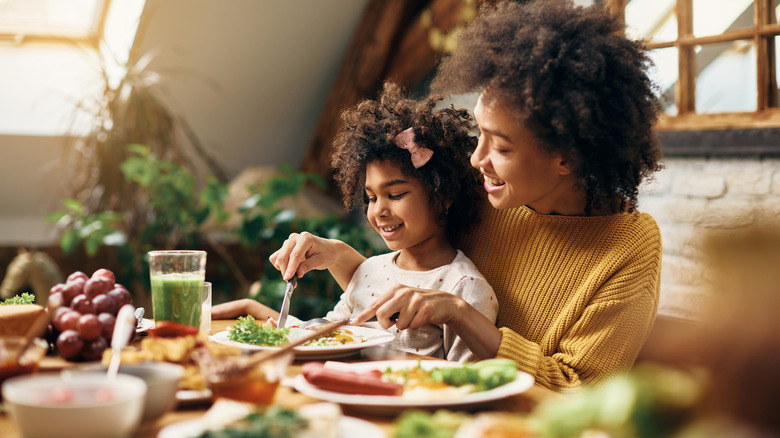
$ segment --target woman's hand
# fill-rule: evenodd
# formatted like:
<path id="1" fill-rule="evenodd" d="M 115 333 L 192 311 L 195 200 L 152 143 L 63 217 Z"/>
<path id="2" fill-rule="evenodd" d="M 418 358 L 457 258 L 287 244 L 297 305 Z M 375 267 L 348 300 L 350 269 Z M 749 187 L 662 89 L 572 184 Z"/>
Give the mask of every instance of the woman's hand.
<path id="1" fill-rule="evenodd" d="M 502 336 L 501 332 L 496 327 L 494 323 L 460 297 L 443 291 L 415 288 L 396 284 L 350 322 L 355 325 L 360 325 L 375 315 L 379 324 L 386 329 L 395 324 L 398 329 L 418 329 L 428 323 L 443 325 L 447 324 L 466 344 L 479 359 L 495 358 Z M 390 318 L 395 312 L 400 314 L 394 323 Z"/>
<path id="2" fill-rule="evenodd" d="M 281 247 L 269 257 L 270 262 L 281 272 L 283 279 L 288 280 L 294 276 L 301 277 L 307 272 L 314 269 L 328 269 L 342 288 L 346 288 L 352 275 L 365 258 L 355 250 L 343 242 L 335 239 L 327 239 L 315 236 L 307 232 L 291 234 Z"/>

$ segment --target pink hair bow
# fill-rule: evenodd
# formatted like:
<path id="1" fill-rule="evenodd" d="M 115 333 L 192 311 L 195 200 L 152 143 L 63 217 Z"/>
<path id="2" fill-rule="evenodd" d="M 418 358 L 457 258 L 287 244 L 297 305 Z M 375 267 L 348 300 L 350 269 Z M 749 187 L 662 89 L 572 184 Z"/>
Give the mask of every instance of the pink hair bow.
<path id="1" fill-rule="evenodd" d="M 418 168 L 426 164 L 433 155 L 433 151 L 425 147 L 421 147 L 415 143 L 415 134 L 412 128 L 408 128 L 397 135 L 393 140 L 396 145 L 401 148 L 409 151 L 411 155 L 411 160 L 414 167 Z"/>

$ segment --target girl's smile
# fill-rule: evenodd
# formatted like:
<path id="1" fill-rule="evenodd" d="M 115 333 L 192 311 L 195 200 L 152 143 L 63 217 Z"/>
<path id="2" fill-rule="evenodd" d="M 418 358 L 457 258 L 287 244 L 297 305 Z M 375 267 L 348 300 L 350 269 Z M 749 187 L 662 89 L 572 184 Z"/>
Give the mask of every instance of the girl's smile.
<path id="1" fill-rule="evenodd" d="M 421 181 L 403 174 L 398 165 L 388 161 L 376 161 L 369 163 L 366 167 L 365 191 L 368 202 L 367 217 L 372 226 L 384 240 L 389 249 L 402 251 L 396 262 L 405 269 L 417 270 L 433 263 L 446 264 L 454 258 L 455 252 L 447 240 L 444 227 L 436 223 L 436 213 Z M 445 263 L 438 263 L 439 259 L 447 259 Z"/>

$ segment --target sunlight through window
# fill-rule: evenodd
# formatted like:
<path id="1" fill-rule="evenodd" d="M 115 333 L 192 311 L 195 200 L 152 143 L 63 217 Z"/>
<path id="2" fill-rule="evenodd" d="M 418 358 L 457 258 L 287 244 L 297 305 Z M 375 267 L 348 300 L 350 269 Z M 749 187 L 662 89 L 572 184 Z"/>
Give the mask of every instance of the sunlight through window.
<path id="1" fill-rule="evenodd" d="M 100 22 L 106 4 L 105 0 L 0 0 L 0 35 L 19 41 L 32 36 L 45 37 L 59 37 L 85 39 L 92 39 L 96 37 L 100 29 Z"/>
<path id="2" fill-rule="evenodd" d="M 0 134 L 56 136 L 78 133 L 87 129 L 90 123 L 89 117 L 81 117 L 77 105 L 100 93 L 103 81 L 100 75 L 101 66 L 112 81 L 117 81 L 125 72 L 121 67 L 127 60 L 137 32 L 139 18 L 143 10 L 145 0 L 125 0 L 109 2 L 105 0 L 0 0 L 0 57 L 3 61 L 0 76 Z"/>

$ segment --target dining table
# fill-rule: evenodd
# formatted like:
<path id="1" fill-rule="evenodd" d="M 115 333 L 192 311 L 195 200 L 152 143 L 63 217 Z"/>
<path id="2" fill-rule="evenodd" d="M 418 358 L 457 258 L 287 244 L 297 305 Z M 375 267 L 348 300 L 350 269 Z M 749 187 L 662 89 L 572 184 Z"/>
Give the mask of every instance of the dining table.
<path id="1" fill-rule="evenodd" d="M 475 408 L 469 408 L 472 413 L 484 412 L 528 413 L 540 402 L 560 394 L 535 384 L 525 391 L 519 394 L 484 403 Z M 209 399 L 198 403 L 179 403 L 176 407 L 153 422 L 142 423 L 131 437 L 135 438 L 155 438 L 164 427 L 202 417 L 211 406 L 214 400 Z M 443 360 L 381 346 L 374 346 L 359 350 L 352 356 L 338 359 L 343 362 L 358 363 L 377 360 L 407 360 L 412 359 L 435 360 Z M 296 410 L 305 405 L 323 401 L 297 391 L 290 385 L 281 384 L 278 388 L 271 405 L 292 410 Z M 345 415 L 372 423 L 382 430 L 387 438 L 392 437 L 397 415 L 373 414 L 351 408 L 347 406 L 341 406 Z M 0 409 L 0 438 L 24 438 L 5 410 Z M 57 372 L 67 367 L 78 365 L 54 356 L 47 356 L 42 360 L 38 372 Z M 287 370 L 288 377 L 293 378 L 301 373 L 302 365 L 312 359 L 299 360 L 295 359 Z M 236 320 L 214 320 L 211 327 L 213 333 L 224 331 L 233 324 Z"/>

